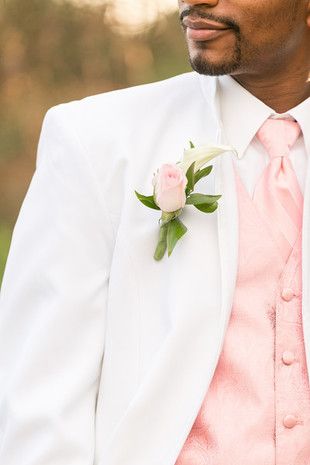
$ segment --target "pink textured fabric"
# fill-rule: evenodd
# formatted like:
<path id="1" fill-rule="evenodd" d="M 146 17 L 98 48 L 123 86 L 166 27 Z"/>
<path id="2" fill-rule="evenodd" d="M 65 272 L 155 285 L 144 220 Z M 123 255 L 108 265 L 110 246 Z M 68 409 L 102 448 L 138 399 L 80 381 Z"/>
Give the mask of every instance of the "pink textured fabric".
<path id="1" fill-rule="evenodd" d="M 294 145 L 301 131 L 299 124 L 293 121 L 278 119 L 267 119 L 258 131 L 257 137 L 265 147 L 271 158 L 270 162 L 264 171 L 254 191 L 254 201 L 261 215 L 265 220 L 274 235 L 280 242 L 281 254 L 282 252 L 285 259 L 288 256 L 301 228 L 303 207 L 303 196 L 296 175 L 289 157 L 290 148 Z"/>
<path id="2" fill-rule="evenodd" d="M 252 200 L 237 175 L 240 227 L 239 264 L 233 307 L 219 360 L 215 372 L 196 419 L 176 461 L 177 465 L 310 465 L 310 392 L 304 347 L 301 307 L 301 232 L 297 238 L 289 258 L 285 259 L 279 252 L 280 243 L 273 237 Z"/>

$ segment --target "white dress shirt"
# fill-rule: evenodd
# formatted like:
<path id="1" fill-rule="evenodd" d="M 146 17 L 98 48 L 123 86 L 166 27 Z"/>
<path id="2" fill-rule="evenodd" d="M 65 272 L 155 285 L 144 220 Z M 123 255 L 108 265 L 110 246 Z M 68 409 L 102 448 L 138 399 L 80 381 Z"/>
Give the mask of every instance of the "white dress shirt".
<path id="1" fill-rule="evenodd" d="M 272 117 L 292 117 L 300 124 L 302 132 L 296 143 L 291 150 L 290 157 L 303 193 L 305 188 L 307 161 L 310 154 L 310 97 L 292 109 L 282 115 L 277 114 L 273 109 L 269 107 L 249 92 L 230 76 L 219 76 L 219 86 L 218 86 L 221 117 L 224 133 L 228 143 L 236 148 L 238 155 L 235 155 L 235 161 L 238 168 L 238 172 L 246 188 L 252 197 L 254 189 L 259 177 L 270 160 L 269 156 L 265 149 L 255 136 L 257 131 L 267 118 Z"/>

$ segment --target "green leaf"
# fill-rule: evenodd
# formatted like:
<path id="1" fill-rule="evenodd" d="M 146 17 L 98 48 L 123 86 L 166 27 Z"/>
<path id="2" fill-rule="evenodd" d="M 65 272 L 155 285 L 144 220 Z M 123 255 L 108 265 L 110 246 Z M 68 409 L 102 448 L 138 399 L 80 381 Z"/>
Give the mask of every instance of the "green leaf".
<path id="1" fill-rule="evenodd" d="M 149 196 L 145 196 L 141 194 L 139 194 L 136 190 L 135 193 L 138 199 L 146 206 L 153 209 L 160 210 L 160 209 L 155 202 L 154 199 L 153 195 Z"/>
<path id="2" fill-rule="evenodd" d="M 168 247 L 168 256 L 170 256 L 175 246 L 178 241 L 187 231 L 187 229 L 185 225 L 177 218 L 168 223 L 167 245 Z"/>
<path id="3" fill-rule="evenodd" d="M 211 172 L 213 168 L 213 165 L 211 165 L 207 167 L 199 170 L 195 173 L 195 184 L 201 179 L 204 177 L 208 176 Z"/>
<path id="4" fill-rule="evenodd" d="M 215 211 L 218 207 L 218 202 L 216 202 L 212 204 L 201 204 L 195 205 L 196 208 L 201 211 L 207 213 L 211 213 Z"/>
<path id="5" fill-rule="evenodd" d="M 204 204 L 211 205 L 218 201 L 221 197 L 221 195 L 207 195 L 199 193 L 193 193 L 187 198 L 186 203 L 186 204 L 193 205 L 197 205 Z"/>
<path id="6" fill-rule="evenodd" d="M 168 223 L 160 227 L 159 237 L 156 249 L 154 255 L 154 259 L 158 261 L 162 259 L 166 251 L 167 247 L 167 241 Z"/>
<path id="7" fill-rule="evenodd" d="M 190 142 L 190 147 L 191 149 L 195 148 L 195 147 L 192 141 L 188 141 Z"/>
<path id="8" fill-rule="evenodd" d="M 187 196 L 194 188 L 195 182 L 195 174 L 194 170 L 195 166 L 195 162 L 193 162 L 188 169 L 186 173 L 186 176 L 188 181 L 185 192 Z"/>

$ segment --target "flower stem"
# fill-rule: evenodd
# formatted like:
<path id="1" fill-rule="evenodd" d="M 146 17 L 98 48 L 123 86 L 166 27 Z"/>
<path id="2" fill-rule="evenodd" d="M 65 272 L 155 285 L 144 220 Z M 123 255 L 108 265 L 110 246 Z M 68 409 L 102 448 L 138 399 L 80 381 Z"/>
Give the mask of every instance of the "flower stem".
<path id="1" fill-rule="evenodd" d="M 160 221 L 162 226 L 163 226 L 179 216 L 182 213 L 183 209 L 184 208 L 181 208 L 173 212 L 166 212 L 162 211 L 162 215 Z"/>
<path id="2" fill-rule="evenodd" d="M 154 254 L 154 259 L 158 261 L 162 259 L 166 251 L 167 247 L 167 240 L 168 224 L 166 223 L 160 227 L 158 243 Z"/>

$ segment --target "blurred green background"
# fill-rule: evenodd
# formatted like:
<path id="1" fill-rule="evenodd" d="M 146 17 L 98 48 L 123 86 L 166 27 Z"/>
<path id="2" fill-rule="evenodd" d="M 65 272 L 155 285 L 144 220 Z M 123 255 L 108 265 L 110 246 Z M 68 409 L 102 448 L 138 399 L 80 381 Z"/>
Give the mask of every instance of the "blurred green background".
<path id="1" fill-rule="evenodd" d="M 56 104 L 115 89 L 163 79 L 190 70 L 183 35 L 176 12 L 165 10 L 163 6 L 166 0 L 159 0 L 158 7 L 155 0 L 136 0 L 123 2 L 107 1 L 82 3 L 77 0 L 73 1 L 47 0 L 2 0 L 0 7 L 0 223 L 0 285 L 2 278 L 14 224 L 34 171 L 37 145 L 43 117 L 48 108 Z"/>

